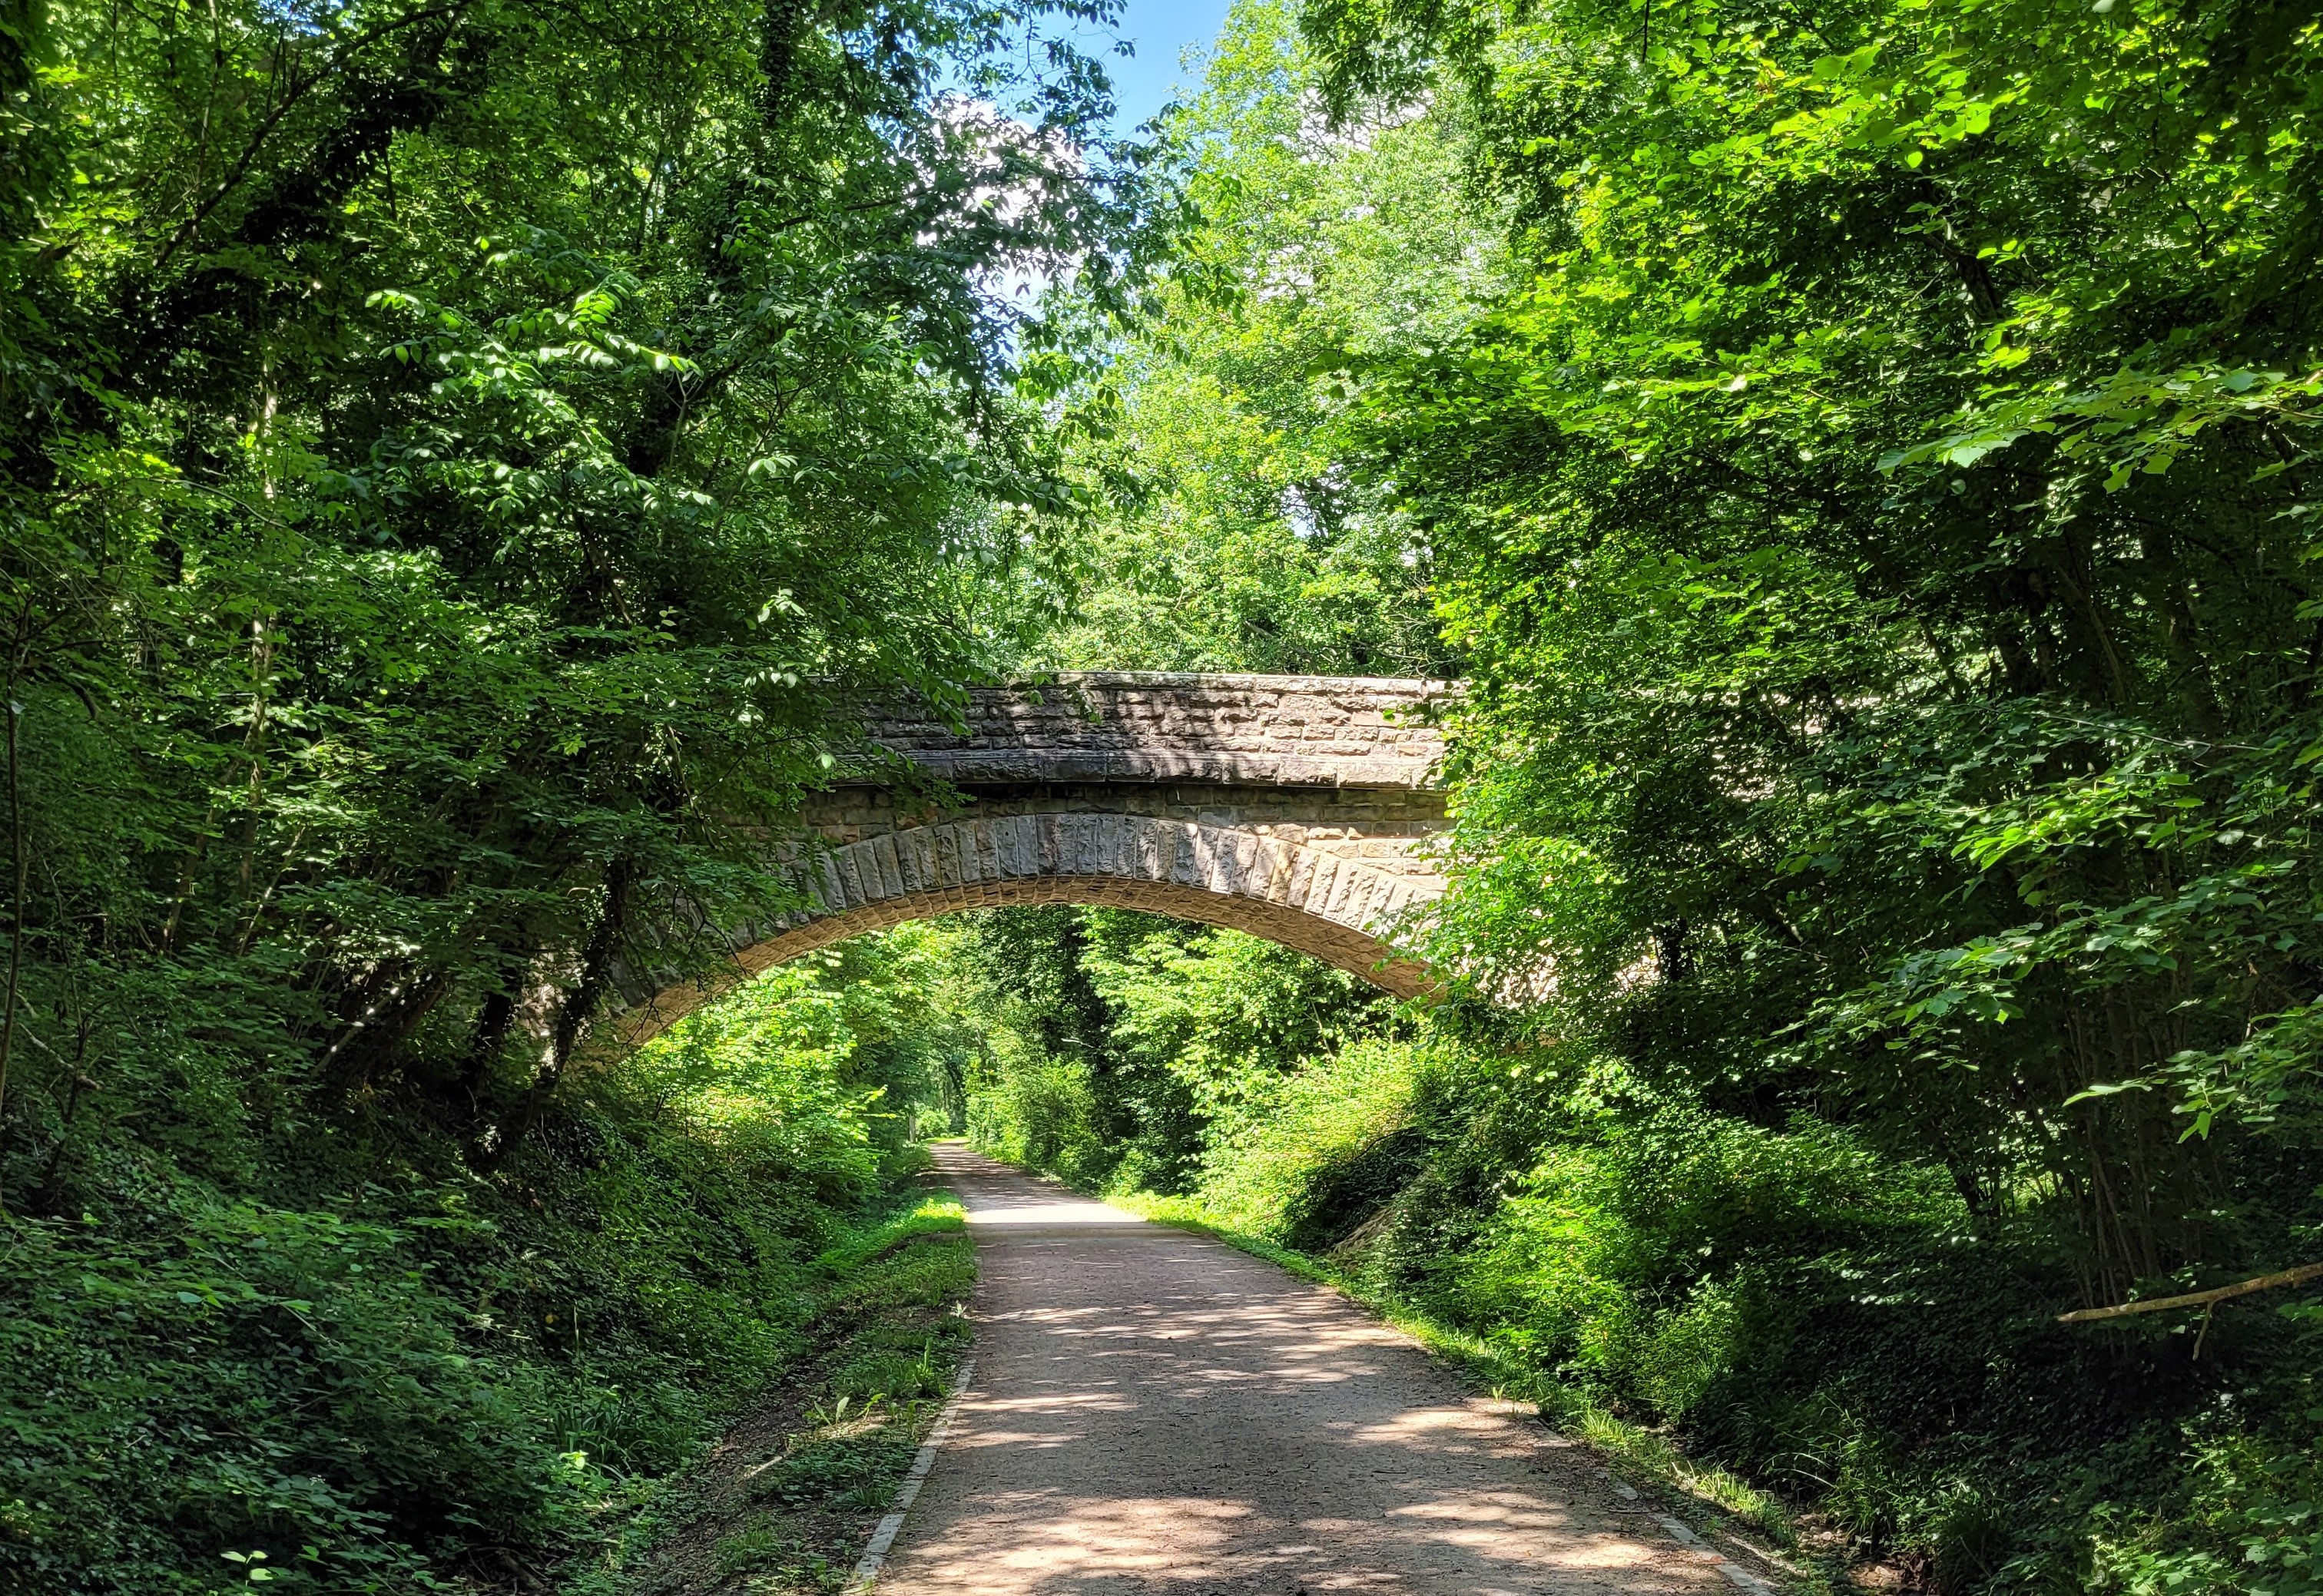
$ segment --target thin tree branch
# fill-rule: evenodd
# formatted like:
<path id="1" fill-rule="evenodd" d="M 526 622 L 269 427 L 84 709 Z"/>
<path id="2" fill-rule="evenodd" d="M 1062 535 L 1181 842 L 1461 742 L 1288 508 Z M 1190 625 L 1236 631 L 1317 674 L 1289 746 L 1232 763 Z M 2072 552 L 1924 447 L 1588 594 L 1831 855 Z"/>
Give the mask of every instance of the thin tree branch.
<path id="1" fill-rule="evenodd" d="M 191 240 L 219 204 L 235 190 L 248 175 L 265 143 L 288 113 L 317 84 L 340 74 L 347 60 L 365 47 L 414 24 L 458 13 L 464 3 L 431 7 L 374 26 L 339 42 L 331 61 L 303 80 L 297 77 L 297 62 L 293 62 L 285 96 L 260 124 L 246 142 L 243 152 L 214 189 L 173 232 L 156 259 L 155 270 L 165 267 L 179 248 Z"/>
<path id="2" fill-rule="evenodd" d="M 2234 1298 L 2282 1286 L 2297 1284 L 2323 1276 L 2323 1262 L 2317 1262 L 2207 1290 L 2155 1299 L 2146 1299 L 2093 1308 L 2077 1310 L 2058 1316 L 2059 1323 L 2078 1323 L 2111 1319 L 2190 1307 L 2207 1307 Z"/>

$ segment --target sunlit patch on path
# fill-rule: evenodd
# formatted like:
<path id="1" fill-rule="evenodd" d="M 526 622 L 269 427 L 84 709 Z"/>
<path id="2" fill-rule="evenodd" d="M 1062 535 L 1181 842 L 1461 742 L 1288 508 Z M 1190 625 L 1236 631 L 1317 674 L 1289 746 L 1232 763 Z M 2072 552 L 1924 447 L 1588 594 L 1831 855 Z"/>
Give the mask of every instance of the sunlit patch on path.
<path id="1" fill-rule="evenodd" d="M 1547 1445 L 1547 1432 L 1471 1397 L 1409 1341 L 1336 1297 L 1218 1243 L 1139 1221 L 955 1148 L 937 1149 L 943 1173 L 962 1194 L 979 1251 L 977 1379 L 878 1587 L 889 1596 L 1207 1596 L 1213 1592 L 1408 1592 L 1414 1596 L 1542 1596 L 1546 1591 L 1657 1596 L 1727 1591 L 1716 1571 L 1670 1543 L 1584 1461 Z"/>

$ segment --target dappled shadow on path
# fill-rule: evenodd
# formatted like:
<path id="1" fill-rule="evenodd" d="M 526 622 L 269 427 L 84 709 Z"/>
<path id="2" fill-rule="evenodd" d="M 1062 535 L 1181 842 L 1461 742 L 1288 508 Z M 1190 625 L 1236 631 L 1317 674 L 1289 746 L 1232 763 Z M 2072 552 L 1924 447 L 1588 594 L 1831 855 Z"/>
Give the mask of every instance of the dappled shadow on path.
<path id="1" fill-rule="evenodd" d="M 1365 1591 L 1501 1596 L 1563 1591 L 1655 1596 L 1728 1591 L 1714 1569 L 1663 1540 L 1549 1432 L 1467 1395 L 1411 1344 L 1336 1297 L 1207 1239 L 1156 1226 L 949 1147 L 941 1168 L 966 1200 L 980 1252 L 978 1379 L 880 1589 L 895 1596 L 940 1591 L 1011 1596 Z"/>

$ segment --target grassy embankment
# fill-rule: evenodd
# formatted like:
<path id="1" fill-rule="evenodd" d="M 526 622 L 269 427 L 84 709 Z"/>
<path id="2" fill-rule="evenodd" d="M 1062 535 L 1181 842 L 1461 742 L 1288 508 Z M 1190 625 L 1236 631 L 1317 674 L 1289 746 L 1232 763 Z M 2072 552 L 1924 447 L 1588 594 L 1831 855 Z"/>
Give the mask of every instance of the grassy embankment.
<path id="1" fill-rule="evenodd" d="M 968 1332 L 960 1304 L 975 1268 L 958 1214 L 912 1179 L 925 1154 L 902 1139 L 855 985 L 809 968 L 759 983 L 559 1094 L 519 1147 L 481 1156 L 469 1122 L 427 1090 L 426 1059 L 360 1092 L 311 1089 L 295 1074 L 253 1083 L 233 1059 L 193 1042 L 126 1056 L 78 1158 L 60 1161 L 41 1208 L 0 1227 L 0 1590 L 112 1596 L 212 1596 L 227 1588 L 325 1593 L 682 1590 L 748 1573 L 760 1591 L 821 1590 L 850 1565 Z"/>
<path id="2" fill-rule="evenodd" d="M 784 1377 L 712 1447 L 699 1467 L 663 1488 L 568 1589 L 576 1596 L 648 1591 L 656 1596 L 740 1587 L 757 1596 L 827 1596 L 841 1587 L 937 1417 L 970 1334 L 964 1306 L 976 1273 L 960 1205 L 943 1197 L 904 1200 L 815 1261 L 814 1306 L 800 1355 Z"/>

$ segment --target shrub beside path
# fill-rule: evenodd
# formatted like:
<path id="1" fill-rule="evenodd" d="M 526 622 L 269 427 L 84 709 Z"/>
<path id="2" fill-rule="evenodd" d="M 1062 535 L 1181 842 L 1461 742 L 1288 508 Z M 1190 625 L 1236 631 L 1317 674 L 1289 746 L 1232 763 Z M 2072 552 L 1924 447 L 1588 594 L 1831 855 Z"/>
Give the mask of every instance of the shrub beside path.
<path id="1" fill-rule="evenodd" d="M 1339 1297 L 1215 1241 L 1139 1220 L 951 1144 L 937 1147 L 938 1169 L 964 1199 L 979 1258 L 977 1370 L 950 1435 L 877 1585 L 881 1596 L 1198 1596 L 1253 1591 L 1285 1596 L 1355 1590 L 1427 1596 L 1529 1596 L 1602 1591 L 1621 1596 L 1737 1596 L 1710 1555 L 1667 1541 L 1651 1515 L 1553 1431 L 1471 1393 L 1415 1344 Z"/>

